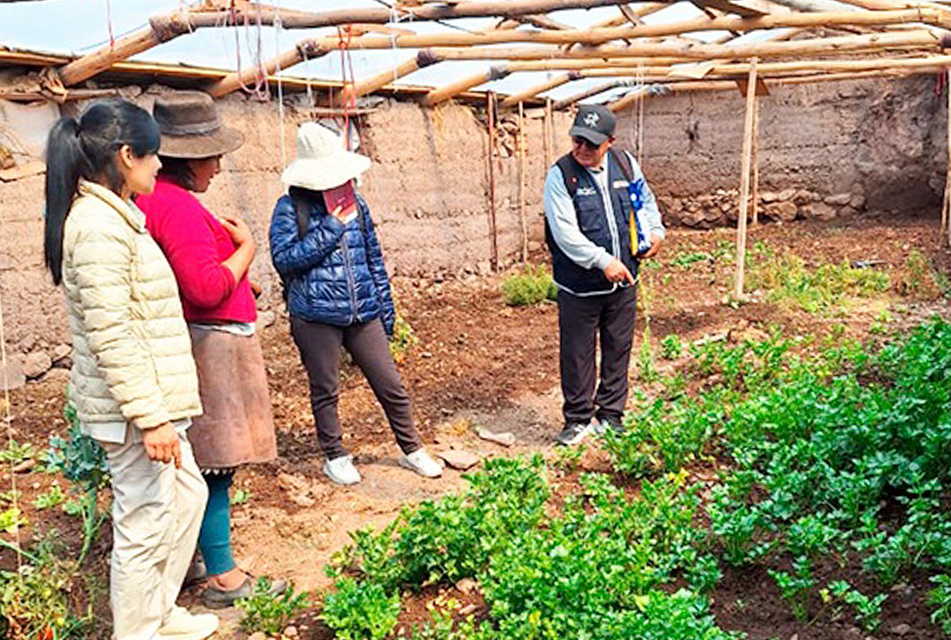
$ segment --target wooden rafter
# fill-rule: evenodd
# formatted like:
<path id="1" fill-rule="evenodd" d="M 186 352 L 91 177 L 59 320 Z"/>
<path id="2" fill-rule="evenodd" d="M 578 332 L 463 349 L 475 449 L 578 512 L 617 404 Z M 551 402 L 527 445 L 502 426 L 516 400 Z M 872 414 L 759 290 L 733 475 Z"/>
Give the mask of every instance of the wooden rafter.
<path id="1" fill-rule="evenodd" d="M 550 79 L 545 82 L 508 97 L 501 102 L 501 107 L 512 107 L 531 99 L 540 94 L 582 77 L 581 72 L 577 71 L 570 71 L 570 72 L 556 76 Z"/>
<path id="2" fill-rule="evenodd" d="M 422 101 L 428 106 L 433 106 L 449 100 L 457 95 L 467 91 L 487 82 L 501 79 L 512 73 L 506 64 L 494 66 L 487 70 L 462 79 L 443 87 L 430 91 Z"/>

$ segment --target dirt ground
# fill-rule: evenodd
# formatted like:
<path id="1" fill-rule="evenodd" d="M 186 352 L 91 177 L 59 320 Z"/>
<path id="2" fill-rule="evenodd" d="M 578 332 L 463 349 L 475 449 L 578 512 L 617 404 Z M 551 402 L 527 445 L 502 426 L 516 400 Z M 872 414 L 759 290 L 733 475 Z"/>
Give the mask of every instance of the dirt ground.
<path id="1" fill-rule="evenodd" d="M 343 380 L 340 410 L 346 431 L 345 444 L 353 453 L 365 481 L 353 488 L 338 488 L 323 477 L 303 370 L 283 317 L 262 331 L 279 442 L 279 460 L 239 471 L 235 486 L 249 493 L 247 502 L 235 506 L 233 517 L 235 549 L 241 565 L 255 574 L 289 578 L 302 590 L 320 589 L 328 585 L 323 565 L 349 542 L 349 532 L 367 526 L 379 527 L 392 520 L 402 506 L 453 491 L 465 481 L 452 469 L 440 480 L 424 480 L 398 466 L 396 447 L 382 413 L 358 371 L 348 367 Z M 398 279 L 393 283 L 403 312 L 419 340 L 399 366 L 413 399 L 420 430 L 429 450 L 464 449 L 482 457 L 540 451 L 554 456 L 553 436 L 560 427 L 560 396 L 557 353 L 557 309 L 552 303 L 530 308 L 506 308 L 501 293 L 501 276 L 452 281 Z M 911 323 L 947 309 L 942 301 L 912 301 L 893 293 L 851 305 L 845 315 L 815 315 L 764 301 L 731 307 L 724 299 L 732 288 L 733 262 L 706 260 L 680 268 L 677 259 L 698 250 L 714 254 L 735 236 L 733 230 L 692 231 L 673 229 L 661 255 L 659 268 L 644 269 L 642 278 L 651 291 L 650 331 L 654 345 L 671 332 L 687 342 L 733 329 L 766 331 L 777 325 L 786 335 L 823 334 L 834 324 L 845 324 L 847 337 L 864 337 L 885 308 L 901 308 L 892 324 Z M 846 224 L 773 224 L 752 228 L 750 242 L 796 253 L 808 262 L 881 261 L 877 266 L 899 277 L 912 250 L 920 249 L 940 272 L 948 274 L 949 252 L 938 248 L 937 221 L 922 219 L 854 220 Z M 751 640 L 796 637 L 801 640 L 854 637 L 846 625 L 822 629 L 798 624 L 759 576 L 728 574 L 714 606 L 725 627 L 749 632 Z M 12 393 L 13 438 L 45 448 L 51 435 L 63 433 L 64 370 L 54 370 L 47 378 Z M 56 527 L 62 540 L 79 540 L 77 521 L 56 510 L 37 512 L 31 501 L 55 480 L 47 474 L 26 473 L 15 476 L 23 510 L 31 524 L 19 532 L 24 541 Z M 883 631 L 904 622 L 913 629 L 905 638 L 931 638 L 923 596 L 927 583 L 909 586 L 914 595 L 886 608 Z M 509 449 L 478 438 L 476 428 L 515 434 L 517 444 Z M 91 560 L 93 571 L 105 573 L 110 535 L 105 531 Z M 297 625 L 304 638 L 331 637 L 309 616 Z M 8 490 L 14 482 L 9 467 L 0 473 L 0 492 Z M 0 569 L 14 564 L 10 551 L 0 551 Z M 645 313 L 639 318 L 636 345 L 640 345 Z M 415 607 L 409 606 L 403 624 L 413 621 Z"/>

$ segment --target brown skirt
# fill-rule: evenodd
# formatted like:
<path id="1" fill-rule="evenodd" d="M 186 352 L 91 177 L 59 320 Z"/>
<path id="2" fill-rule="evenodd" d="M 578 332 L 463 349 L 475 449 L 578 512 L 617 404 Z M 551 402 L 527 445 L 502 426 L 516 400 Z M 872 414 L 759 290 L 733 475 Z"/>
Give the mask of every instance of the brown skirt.
<path id="1" fill-rule="evenodd" d="M 204 470 L 232 468 L 242 464 L 264 462 L 276 459 L 276 441 L 263 356 L 257 335 L 243 336 L 219 331 L 190 328 L 193 353 L 197 366 L 203 414 L 195 419 L 187 434 L 198 466 Z"/>

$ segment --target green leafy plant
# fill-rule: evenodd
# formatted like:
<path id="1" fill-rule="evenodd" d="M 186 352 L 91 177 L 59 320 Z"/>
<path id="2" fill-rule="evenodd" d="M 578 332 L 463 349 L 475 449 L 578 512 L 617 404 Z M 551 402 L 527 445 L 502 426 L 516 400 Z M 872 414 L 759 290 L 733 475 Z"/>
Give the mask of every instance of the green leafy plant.
<path id="1" fill-rule="evenodd" d="M 10 438 L 5 449 L 0 449 L 0 462 L 10 463 L 15 466 L 16 465 L 36 457 L 37 452 L 34 446 L 30 443 L 18 443 L 15 439 Z"/>
<path id="2" fill-rule="evenodd" d="M 389 349 L 391 354 L 396 362 L 400 363 L 404 361 L 409 351 L 419 343 L 419 339 L 411 325 L 401 313 L 397 312 L 394 325 L 394 330 L 389 342 Z"/>
<path id="3" fill-rule="evenodd" d="M 335 636 L 341 640 L 382 640 L 387 637 L 397 623 L 400 611 L 400 599 L 398 593 L 388 594 L 382 585 L 370 582 L 360 582 L 348 577 L 341 577 L 335 584 L 336 590 L 326 595 L 321 616 L 325 623 L 335 632 Z"/>
<path id="4" fill-rule="evenodd" d="M 807 598 L 809 592 L 815 585 L 815 579 L 812 573 L 812 566 L 808 558 L 801 557 L 794 560 L 792 573 L 784 571 L 768 570 L 769 574 L 775 581 L 784 599 L 789 603 L 796 618 L 801 621 L 806 621 L 808 617 Z"/>
<path id="5" fill-rule="evenodd" d="M 241 623 L 242 628 L 251 633 L 258 631 L 274 635 L 281 633 L 296 614 L 309 606 L 308 594 L 304 592 L 296 593 L 292 582 L 277 594 L 272 582 L 267 577 L 259 577 L 255 585 L 254 592 L 251 597 L 238 600 L 235 605 L 244 613 Z"/>
<path id="6" fill-rule="evenodd" d="M 684 347 L 682 341 L 676 334 L 670 334 L 661 339 L 661 357 L 666 360 L 674 360 L 679 358 L 683 355 Z"/>
<path id="7" fill-rule="evenodd" d="M 523 270 L 508 277 L 504 280 L 502 288 L 505 304 L 509 306 L 528 306 L 557 299 L 557 289 L 547 268 L 542 265 L 535 266 L 526 265 Z"/>
<path id="8" fill-rule="evenodd" d="M 866 631 L 873 632 L 880 626 L 881 608 L 887 598 L 887 594 L 879 594 L 871 598 L 863 594 L 845 581 L 834 581 L 829 584 L 827 589 L 822 594 L 823 600 L 830 601 L 839 600 L 853 608 L 857 621 Z"/>
<path id="9" fill-rule="evenodd" d="M 74 406 L 67 401 L 64 413 L 69 426 L 67 438 L 57 436 L 50 439 L 50 448 L 46 455 L 47 467 L 52 470 L 60 471 L 72 484 L 79 497 L 76 502 L 80 507 L 79 514 L 83 521 L 83 543 L 78 562 L 82 565 L 108 514 L 99 508 L 99 491 L 108 484 L 109 476 L 105 453 L 96 441 L 81 432 L 78 418 Z"/>
<path id="10" fill-rule="evenodd" d="M 4 511 L 0 511 L 0 531 L 7 533 L 15 533 L 19 527 L 27 525 L 29 521 L 23 516 L 21 511 L 16 507 L 10 507 Z"/>
<path id="11" fill-rule="evenodd" d="M 244 489 L 237 489 L 232 493 L 230 500 L 230 505 L 241 505 L 246 503 L 252 498 L 253 494 L 251 491 Z"/>
<path id="12" fill-rule="evenodd" d="M 6 626 L 6 637 L 10 640 L 78 640 L 91 637 L 95 622 L 91 597 L 86 597 L 87 605 L 79 613 L 71 606 L 76 592 L 84 588 L 89 595 L 96 595 L 100 590 L 92 579 L 78 571 L 74 562 L 62 560 L 62 554 L 56 552 L 56 533 L 52 532 L 30 552 L 18 550 L 25 562 L 18 571 L 0 571 L 0 631 Z"/>
<path id="13" fill-rule="evenodd" d="M 931 615 L 931 621 L 940 626 L 946 635 L 951 635 L 951 575 L 945 574 L 941 574 L 932 577 L 931 581 L 935 586 L 928 594 L 928 602 L 934 609 Z"/>
<path id="14" fill-rule="evenodd" d="M 58 484 L 53 484 L 49 491 L 38 495 L 34 501 L 34 505 L 37 509 L 42 510 L 55 507 L 62 504 L 67 500 L 66 495 Z"/>

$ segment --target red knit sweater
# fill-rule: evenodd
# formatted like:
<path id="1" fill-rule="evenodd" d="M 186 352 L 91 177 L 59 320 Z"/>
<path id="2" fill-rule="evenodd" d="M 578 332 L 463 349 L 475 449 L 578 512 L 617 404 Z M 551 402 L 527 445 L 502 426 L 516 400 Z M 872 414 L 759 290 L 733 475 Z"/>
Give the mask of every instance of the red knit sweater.
<path id="1" fill-rule="evenodd" d="M 164 177 L 158 177 L 154 193 L 137 197 L 136 203 L 145 214 L 147 229 L 162 249 L 174 272 L 179 287 L 185 319 L 190 322 L 254 322 L 256 318 L 256 307 L 247 274 L 236 284 L 232 272 L 221 264 L 237 250 L 225 228 L 190 192 Z"/>

